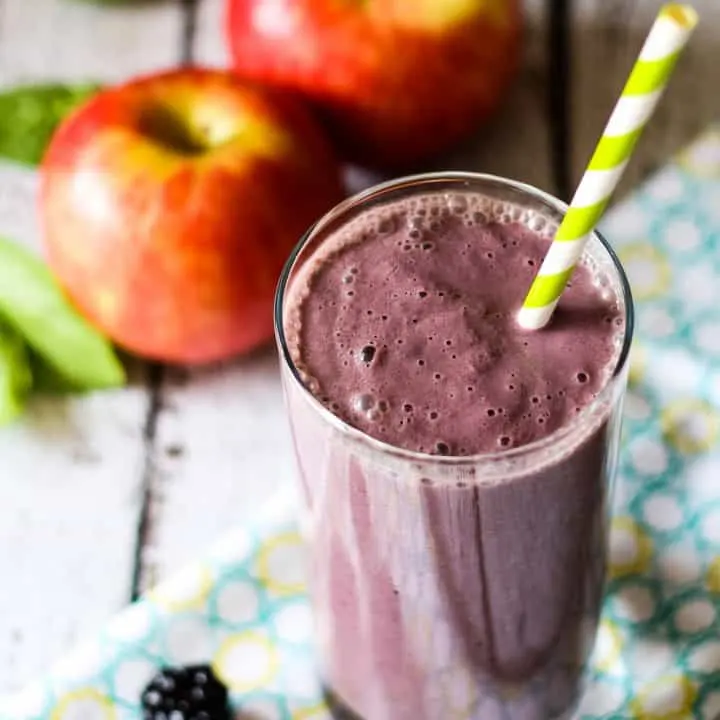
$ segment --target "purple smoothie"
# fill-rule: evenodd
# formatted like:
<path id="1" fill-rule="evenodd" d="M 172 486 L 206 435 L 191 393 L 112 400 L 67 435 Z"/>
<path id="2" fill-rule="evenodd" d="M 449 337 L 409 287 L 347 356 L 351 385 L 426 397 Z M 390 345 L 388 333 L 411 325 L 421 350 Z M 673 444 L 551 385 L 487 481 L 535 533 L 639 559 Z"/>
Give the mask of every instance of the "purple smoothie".
<path id="1" fill-rule="evenodd" d="M 311 587 L 324 677 L 333 692 L 364 720 L 442 720 L 446 718 L 544 720 L 564 714 L 576 700 L 583 666 L 594 638 L 604 577 L 607 492 L 619 424 L 606 388 L 617 364 L 624 333 L 624 309 L 604 272 L 588 264 L 578 267 L 549 327 L 540 332 L 521 331 L 514 318 L 556 226 L 542 215 L 477 194 L 455 192 L 411 197 L 369 210 L 329 234 L 291 282 L 283 312 L 288 351 L 305 388 L 286 372 L 285 383 L 296 450 L 307 506 L 303 525 L 311 547 Z M 330 420 L 327 411 L 362 434 Z M 326 409 L 320 411 L 305 389 Z"/>

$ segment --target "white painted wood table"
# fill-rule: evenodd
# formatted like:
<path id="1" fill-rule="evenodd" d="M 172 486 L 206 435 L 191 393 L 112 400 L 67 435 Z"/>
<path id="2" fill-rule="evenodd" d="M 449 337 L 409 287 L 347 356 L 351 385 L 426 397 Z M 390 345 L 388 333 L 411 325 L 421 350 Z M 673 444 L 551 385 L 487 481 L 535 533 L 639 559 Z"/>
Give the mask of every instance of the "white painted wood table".
<path id="1" fill-rule="evenodd" d="M 136 364 L 132 384 L 126 389 L 70 399 L 37 398 L 22 421 L 0 433 L 0 693 L 16 688 L 45 668 L 75 641 L 92 633 L 139 592 L 192 558 L 221 532 L 256 511 L 292 473 L 288 434 L 284 419 L 274 351 L 270 348 L 245 359 L 199 372 Z M 517 177 L 564 196 L 579 175 L 660 0 L 528 0 L 525 66 L 502 112 L 469 143 L 444 161 L 444 167 L 492 172 Z M 190 60 L 212 66 L 227 63 L 220 23 L 223 0 L 171 0 L 102 7 L 71 0 L 0 0 L 0 83 L 5 86 L 24 81 L 57 79 L 114 81 Z M 720 61 L 720 4 L 715 0 L 695 0 L 704 21 L 624 181 L 623 194 L 720 113 L 720 95 L 713 90 Z M 0 231 L 37 247 L 39 239 L 30 208 L 34 189 L 34 175 L 0 172 Z M 572 55 L 568 65 L 563 46 L 562 12 L 569 12 Z"/>

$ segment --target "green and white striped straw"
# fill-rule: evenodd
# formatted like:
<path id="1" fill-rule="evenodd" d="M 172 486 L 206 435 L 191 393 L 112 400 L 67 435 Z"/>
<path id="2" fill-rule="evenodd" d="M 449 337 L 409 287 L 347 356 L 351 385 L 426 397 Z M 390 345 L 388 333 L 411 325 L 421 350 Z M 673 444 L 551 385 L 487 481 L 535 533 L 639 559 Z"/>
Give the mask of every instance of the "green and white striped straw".
<path id="1" fill-rule="evenodd" d="M 641 134 L 659 100 L 680 55 L 698 21 L 698 15 L 691 6 L 672 2 L 662 8 L 651 30 L 572 201 L 518 315 L 520 327 L 530 330 L 540 329 L 547 324 L 588 240 L 591 236 L 618 183 Z"/>

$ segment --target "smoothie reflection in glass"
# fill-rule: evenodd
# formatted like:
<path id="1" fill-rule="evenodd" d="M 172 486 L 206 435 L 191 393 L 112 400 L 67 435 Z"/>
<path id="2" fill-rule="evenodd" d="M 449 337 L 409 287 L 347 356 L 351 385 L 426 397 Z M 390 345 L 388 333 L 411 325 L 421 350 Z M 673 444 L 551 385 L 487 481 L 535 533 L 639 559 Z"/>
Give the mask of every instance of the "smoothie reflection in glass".
<path id="1" fill-rule="evenodd" d="M 301 527 L 309 549 L 308 573 L 320 667 L 325 685 L 337 700 L 363 720 L 542 720 L 570 716 L 581 692 L 583 671 L 595 637 L 605 574 L 609 499 L 615 470 L 632 322 L 632 304 L 627 281 L 616 257 L 599 234 L 593 237 L 548 327 L 526 332 L 516 324 L 516 314 L 566 208 L 559 201 L 528 186 L 495 177 L 460 173 L 443 173 L 400 179 L 373 188 L 331 210 L 302 240 L 281 277 L 276 304 L 276 332 L 303 501 Z"/>

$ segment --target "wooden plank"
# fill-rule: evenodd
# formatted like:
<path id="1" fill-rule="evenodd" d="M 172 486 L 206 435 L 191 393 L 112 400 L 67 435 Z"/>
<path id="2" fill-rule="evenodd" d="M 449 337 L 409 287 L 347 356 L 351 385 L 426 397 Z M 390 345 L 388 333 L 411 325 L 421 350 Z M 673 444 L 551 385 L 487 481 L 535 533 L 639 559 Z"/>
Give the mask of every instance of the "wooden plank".
<path id="1" fill-rule="evenodd" d="M 144 583 L 150 584 L 188 561 L 222 531 L 252 515 L 280 484 L 293 476 L 292 456 L 273 348 L 249 358 L 217 368 L 169 378 L 163 386 L 161 410 L 157 422 L 154 488 L 149 540 L 144 560 Z M 528 38 L 524 70 L 501 113 L 464 147 L 445 160 L 444 167 L 494 172 L 517 177 L 551 189 L 543 75 L 545 71 L 544 0 L 528 2 Z M 195 58 L 199 63 L 222 67 L 228 63 L 221 26 L 224 0 L 203 0 L 198 10 Z"/>
<path id="2" fill-rule="evenodd" d="M 69 399 L 44 398 L 33 401 L 28 413 L 19 423 L 0 432 L 0 667 L 0 693 L 12 690 L 40 672 L 78 638 L 96 631 L 129 597 L 145 450 L 144 425 L 149 401 L 140 376 L 129 389 Z M 178 5 L 157 3 L 133 10 L 104 8 L 70 0 L 0 0 L 0 83 L 61 78 L 115 80 L 126 75 L 172 64 L 178 55 L 180 16 Z M 0 169 L 0 233 L 39 250 L 39 234 L 34 211 L 36 182 L 34 173 L 3 165 Z"/>
<path id="3" fill-rule="evenodd" d="M 148 586 L 195 557 L 223 531 L 252 516 L 271 498 L 281 484 L 292 476 L 289 435 L 285 418 L 274 349 L 268 348 L 250 357 L 218 367 L 190 372 L 169 372 L 164 383 L 156 433 L 153 489 L 149 542 L 144 555 L 144 585 Z"/>
<path id="4" fill-rule="evenodd" d="M 574 22 L 574 143 L 576 151 L 573 158 L 574 180 L 578 181 L 617 98 L 659 7 L 657 0 L 577 0 Z M 720 95 L 714 91 L 717 72 L 717 29 L 720 25 L 720 5 L 714 0 L 695 0 L 694 4 L 701 16 L 702 21 L 680 62 L 666 94 L 648 127 L 627 170 L 616 197 L 621 197 L 666 161 L 668 157 L 689 142 L 705 127 L 720 116 Z"/>
<path id="5" fill-rule="evenodd" d="M 227 0 L 203 0 L 198 9 L 195 38 L 194 39 L 194 56 L 199 63 L 207 66 L 225 68 L 230 65 L 230 56 L 224 30 L 225 9 L 227 5 Z"/>
<path id="6" fill-rule="evenodd" d="M 0 71 L 3 77 L 15 81 L 43 78 L 121 80 L 132 75 L 175 65 L 180 55 L 181 15 L 179 3 L 175 0 L 158 0 L 154 2 L 109 4 L 96 4 L 79 0 L 3 0 L 0 10 L 0 30 L 2 37 L 0 48 Z"/>

